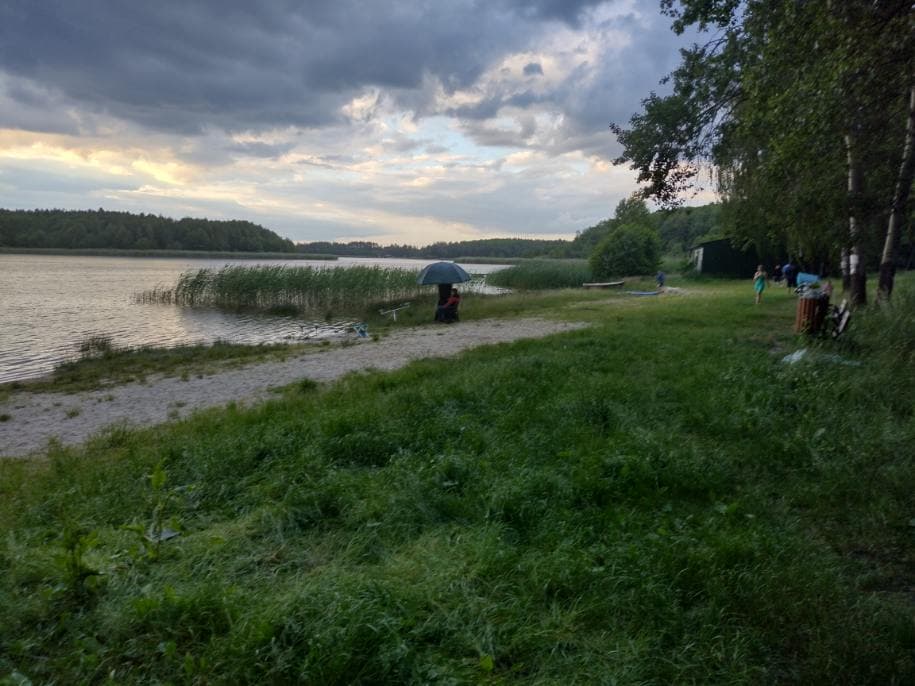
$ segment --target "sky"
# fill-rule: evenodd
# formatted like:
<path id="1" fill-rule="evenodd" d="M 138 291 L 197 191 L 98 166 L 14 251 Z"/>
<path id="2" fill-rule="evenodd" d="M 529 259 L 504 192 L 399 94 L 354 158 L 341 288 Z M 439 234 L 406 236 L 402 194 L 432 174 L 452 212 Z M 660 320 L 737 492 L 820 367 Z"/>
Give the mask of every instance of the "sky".
<path id="1" fill-rule="evenodd" d="M 635 171 L 611 163 L 621 151 L 608 125 L 627 122 L 650 91 L 664 92 L 658 81 L 675 68 L 686 40 L 674 35 L 656 0 L 217 0 L 134 2 L 111 0 L 6 0 L 0 6 L 0 208 L 98 209 L 253 221 L 295 241 L 357 240 L 418 245 L 493 237 L 566 238 L 612 215 L 616 204 L 636 189 Z"/>

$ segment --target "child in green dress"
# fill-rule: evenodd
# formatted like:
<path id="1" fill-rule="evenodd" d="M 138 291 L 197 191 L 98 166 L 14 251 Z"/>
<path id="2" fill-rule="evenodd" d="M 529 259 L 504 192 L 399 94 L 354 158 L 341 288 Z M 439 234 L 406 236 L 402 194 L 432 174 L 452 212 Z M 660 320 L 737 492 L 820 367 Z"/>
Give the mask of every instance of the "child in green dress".
<path id="1" fill-rule="evenodd" d="M 762 265 L 758 265 L 757 270 L 753 277 L 755 294 L 755 303 L 758 304 L 761 302 L 762 294 L 765 289 L 767 280 L 767 275 Z"/>

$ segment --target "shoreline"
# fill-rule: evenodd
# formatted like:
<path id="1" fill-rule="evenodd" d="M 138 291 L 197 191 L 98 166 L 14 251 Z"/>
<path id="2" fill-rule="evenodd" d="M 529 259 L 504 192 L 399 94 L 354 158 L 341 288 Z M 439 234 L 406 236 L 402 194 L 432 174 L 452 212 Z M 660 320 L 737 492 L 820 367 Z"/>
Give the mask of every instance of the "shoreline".
<path id="1" fill-rule="evenodd" d="M 0 423 L 0 459 L 34 457 L 47 449 L 49 441 L 57 440 L 64 445 L 76 445 L 113 426 L 149 427 L 186 417 L 195 411 L 233 403 L 254 404 L 267 400 L 276 389 L 304 379 L 320 382 L 333 381 L 351 372 L 372 370 L 391 371 L 420 359 L 452 356 L 471 348 L 573 331 L 589 325 L 582 322 L 565 322 L 536 318 L 509 320 L 479 320 L 441 327 L 426 326 L 399 330 L 377 341 L 364 340 L 355 344 L 299 353 L 282 361 L 257 362 L 199 377 L 150 377 L 145 383 L 137 382 L 69 394 L 15 390 L 0 402 L 0 415 L 8 417 Z"/>

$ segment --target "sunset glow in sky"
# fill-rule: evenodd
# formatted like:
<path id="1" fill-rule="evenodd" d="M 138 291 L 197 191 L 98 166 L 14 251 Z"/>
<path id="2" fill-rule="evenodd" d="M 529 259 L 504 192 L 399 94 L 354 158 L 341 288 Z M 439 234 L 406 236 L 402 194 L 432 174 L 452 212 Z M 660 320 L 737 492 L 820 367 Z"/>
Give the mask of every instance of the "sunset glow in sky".
<path id="1" fill-rule="evenodd" d="M 0 207 L 122 210 L 167 215 L 252 220 L 294 240 L 368 240 L 414 244 L 493 237 L 566 238 L 612 214 L 617 202 L 635 190 L 634 172 L 610 163 L 620 150 L 607 124 L 627 121 L 641 101 L 676 64 L 683 40 L 675 37 L 654 1 L 524 0 L 444 0 L 434 3 L 404 1 L 292 0 L 121 3 L 108 0 L 8 0 L 0 6 Z"/>

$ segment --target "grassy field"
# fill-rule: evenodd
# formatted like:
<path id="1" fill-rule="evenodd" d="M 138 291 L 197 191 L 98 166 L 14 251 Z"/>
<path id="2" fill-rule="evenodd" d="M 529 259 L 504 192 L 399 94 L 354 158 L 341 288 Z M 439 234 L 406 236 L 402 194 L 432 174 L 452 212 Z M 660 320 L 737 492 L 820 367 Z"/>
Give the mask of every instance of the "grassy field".
<path id="1" fill-rule="evenodd" d="M 424 360 L 395 373 L 364 372 L 328 386 L 297 382 L 275 400 L 256 408 L 210 411 L 150 431 L 112 431 L 80 449 L 51 448 L 43 461 L 0 460 L 0 680 L 65 683 L 576 684 L 902 684 L 915 682 L 913 443 L 915 439 L 915 298 L 912 280 L 903 278 L 891 310 L 858 315 L 845 342 L 816 344 L 805 362 L 785 365 L 782 357 L 808 342 L 793 337 L 794 298 L 777 289 L 755 308 L 749 282 L 690 285 L 684 297 L 648 298 L 564 292 L 465 301 L 464 319 L 517 312 L 593 321 L 592 329 L 471 351 L 453 360 Z"/>

